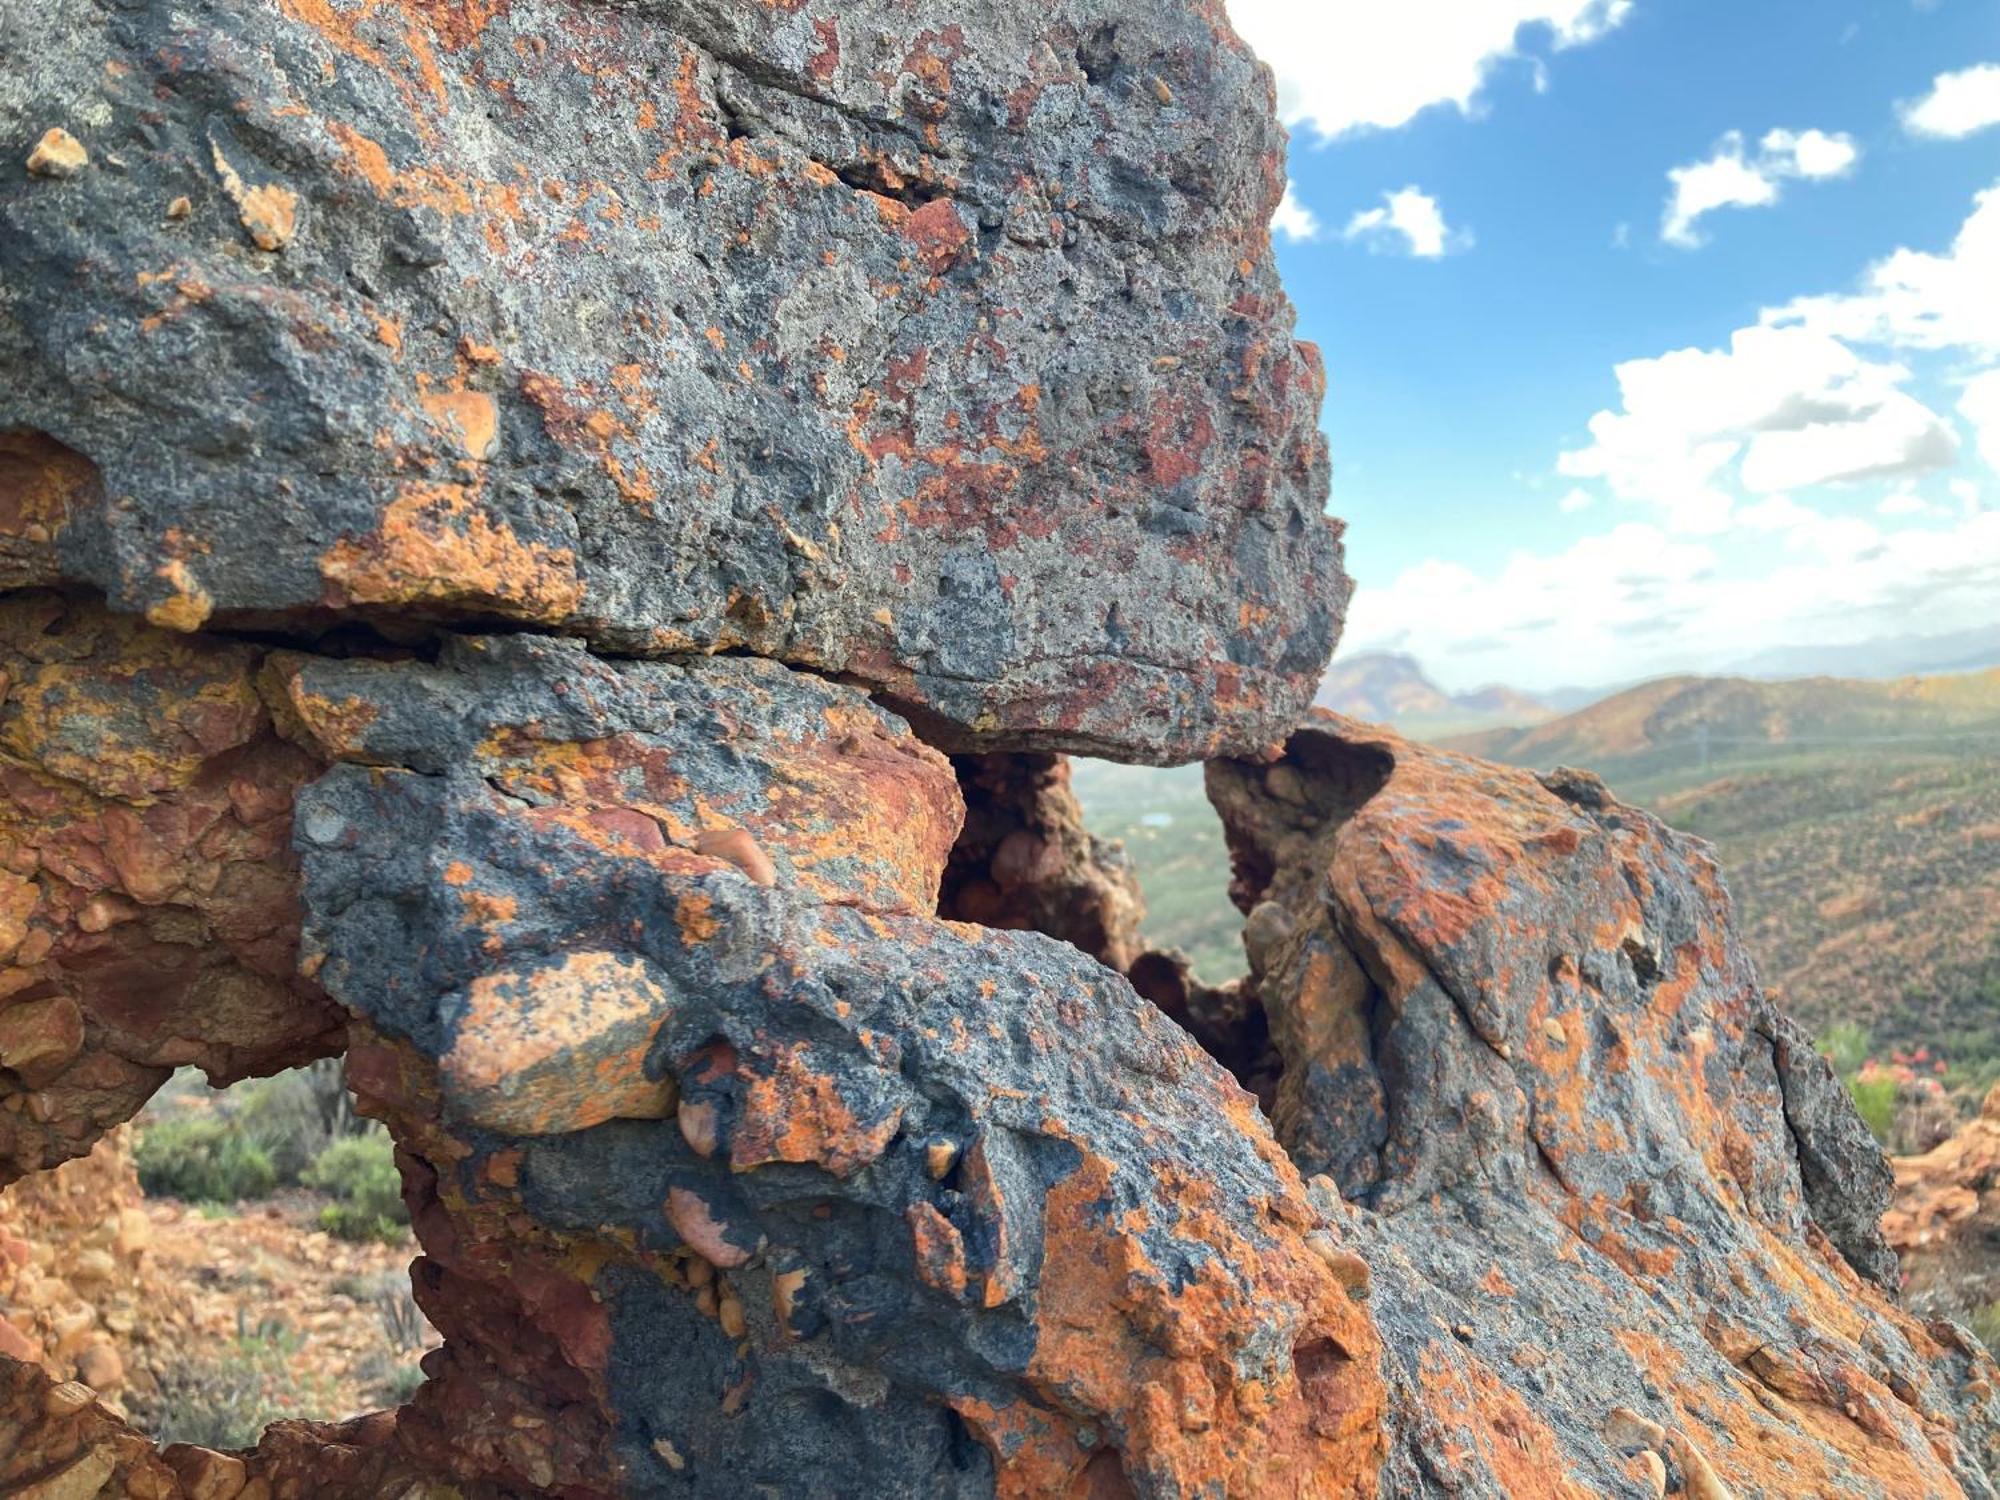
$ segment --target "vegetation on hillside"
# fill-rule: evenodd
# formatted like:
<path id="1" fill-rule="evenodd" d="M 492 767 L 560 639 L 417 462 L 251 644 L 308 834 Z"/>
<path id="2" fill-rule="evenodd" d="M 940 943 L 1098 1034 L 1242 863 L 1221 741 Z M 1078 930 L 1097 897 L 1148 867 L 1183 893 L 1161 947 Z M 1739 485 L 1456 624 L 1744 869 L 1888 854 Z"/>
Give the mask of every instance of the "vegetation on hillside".
<path id="1" fill-rule="evenodd" d="M 1737 908 L 1741 935 L 1766 985 L 1810 1030 L 1829 1038 L 1847 1024 L 1869 1039 L 1866 1054 L 1841 1068 L 1855 1080 L 1872 1055 L 1880 1072 L 1860 1081 L 1856 1096 L 1886 1137 L 1901 1105 L 1891 1071 L 1914 1066 L 1961 1102 L 1975 1103 L 2000 1075 L 2000 671 L 1877 682 L 1680 679 L 1646 685 L 1550 723 L 1452 741 L 1472 753 L 1542 769 L 1566 763 L 1596 769 L 1619 795 L 1712 842 Z M 1150 912 L 1148 936 L 1191 952 L 1205 977 L 1218 980 L 1241 972 L 1240 917 L 1227 902 L 1228 859 L 1197 775 L 1079 762 L 1074 781 L 1095 832 L 1124 840 L 1136 863 Z"/>

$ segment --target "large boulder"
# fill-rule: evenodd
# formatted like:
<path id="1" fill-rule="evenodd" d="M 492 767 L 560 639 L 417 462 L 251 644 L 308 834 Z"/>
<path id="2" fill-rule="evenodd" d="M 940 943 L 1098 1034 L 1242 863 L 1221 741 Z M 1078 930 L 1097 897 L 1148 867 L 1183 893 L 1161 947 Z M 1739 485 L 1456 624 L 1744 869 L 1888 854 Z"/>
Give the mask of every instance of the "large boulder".
<path id="1" fill-rule="evenodd" d="M 1727 894 L 1706 846 L 1617 801 L 1588 773 L 1530 774 L 1411 744 L 1388 732 L 1320 713 L 1269 763 L 1217 762 L 1208 781 L 1229 835 L 1253 978 L 1285 1067 L 1273 1113 L 1278 1135 L 1324 1196 L 1350 1204 L 1343 1232 L 1373 1268 L 1372 1313 L 1384 1343 L 1391 1455 L 1381 1477 L 1387 1495 L 1655 1495 L 1670 1476 L 1690 1495 L 1990 1496 L 2000 1442 L 1992 1360 L 1959 1328 L 1916 1321 L 1894 1303 L 1895 1259 L 1881 1237 L 1890 1173 L 1838 1080 L 1766 999 L 1735 936 Z"/>
<path id="2" fill-rule="evenodd" d="M 402 1140 L 420 1240 L 419 1297 L 451 1342 L 402 1432 L 436 1469 L 527 1489 L 642 1495 L 835 1494 L 848 1474 L 879 1496 L 1102 1493 L 1368 1494 L 1378 1433 L 1376 1351 L 1368 1318 L 1328 1264 L 1335 1240 L 1244 1092 L 1167 1020 L 1093 960 L 1050 938 L 945 924 L 931 914 L 960 815 L 950 764 L 855 692 L 760 661 L 603 664 L 574 645 L 515 636 L 453 641 L 437 665 L 298 660 L 290 691 L 306 738 L 338 764 L 302 796 L 296 826 L 304 873 L 308 968 L 367 1024 L 349 1060 L 358 1091 Z"/>
<path id="3" fill-rule="evenodd" d="M 1317 355 L 1294 342 L 1266 231 L 1284 176 L 1268 78 L 1229 30 L 1216 0 L 1077 0 L 932 13 L 899 0 L 732 0 L 620 6 L 553 0 L 455 6 L 242 0 L 201 10 L 89 0 L 69 7 L 0 7 L 0 370 L 0 584 L 81 581 L 163 625 L 306 629 L 335 616 L 512 620 L 643 655 L 743 650 L 867 682 L 952 747 L 1064 747 L 1143 760 L 1185 760 L 1274 738 L 1305 704 L 1337 636 L 1347 589 L 1326 494 Z M 88 161 L 67 176 L 19 168 L 46 129 L 65 129 Z"/>

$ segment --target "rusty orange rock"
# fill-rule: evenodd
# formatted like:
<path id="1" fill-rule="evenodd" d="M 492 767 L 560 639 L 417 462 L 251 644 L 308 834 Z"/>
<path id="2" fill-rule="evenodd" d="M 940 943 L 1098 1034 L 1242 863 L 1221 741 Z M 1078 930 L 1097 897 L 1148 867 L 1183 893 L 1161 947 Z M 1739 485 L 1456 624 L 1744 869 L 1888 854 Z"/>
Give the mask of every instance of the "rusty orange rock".
<path id="1" fill-rule="evenodd" d="M 56 595 L 16 593 L 0 603 L 0 1058 L 0 1182 L 85 1152 L 100 1132 L 128 1116 L 177 1065 L 199 1064 L 220 1082 L 281 1068 L 339 1050 L 344 1018 L 297 969 L 298 889 L 289 837 L 292 796 L 319 769 L 312 757 L 279 738 L 255 685 L 261 654 L 253 648 L 179 637 Z"/>
<path id="2" fill-rule="evenodd" d="M 469 987 L 454 1027 L 452 1045 L 439 1062 L 447 1108 L 470 1125 L 525 1137 L 577 1131 L 614 1119 L 660 1119 L 674 1112 L 677 1092 L 671 1079 L 646 1076 L 646 1059 L 661 1028 L 670 1019 L 675 1003 L 639 962 L 610 952 L 571 952 L 548 965 L 484 974 Z"/>

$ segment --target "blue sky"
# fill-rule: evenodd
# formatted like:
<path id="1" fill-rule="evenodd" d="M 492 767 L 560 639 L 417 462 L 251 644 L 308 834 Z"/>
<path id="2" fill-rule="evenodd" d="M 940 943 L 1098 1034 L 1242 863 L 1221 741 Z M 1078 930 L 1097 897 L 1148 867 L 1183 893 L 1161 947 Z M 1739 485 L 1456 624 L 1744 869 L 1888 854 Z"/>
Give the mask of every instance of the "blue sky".
<path id="1" fill-rule="evenodd" d="M 1676 669 L 1716 670 L 1763 647 L 1954 631 L 2000 620 L 2000 5 L 1986 0 L 1337 0 L 1231 0 L 1237 27 L 1275 64 L 1292 138 L 1292 194 L 1275 236 L 1302 333 L 1327 355 L 1335 511 L 1350 521 L 1350 565 L 1361 585 L 1344 650 L 1388 645 L 1415 651 L 1448 687 L 1501 679 L 1529 687 L 1614 681 Z"/>

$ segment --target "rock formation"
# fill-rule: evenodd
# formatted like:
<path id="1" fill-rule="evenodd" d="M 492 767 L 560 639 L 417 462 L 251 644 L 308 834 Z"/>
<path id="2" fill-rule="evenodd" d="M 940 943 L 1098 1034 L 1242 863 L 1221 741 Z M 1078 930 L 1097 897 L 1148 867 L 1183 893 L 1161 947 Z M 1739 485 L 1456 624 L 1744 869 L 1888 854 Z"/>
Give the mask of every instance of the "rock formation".
<path id="1" fill-rule="evenodd" d="M 1894 1160 L 1895 1201 L 1882 1226 L 1900 1261 L 1905 1293 L 1910 1305 L 1942 1316 L 1969 1319 L 2000 1300 L 2000 1094 L 2000 1086 L 1987 1094 L 1979 1115 L 1930 1152 Z"/>
<path id="2" fill-rule="evenodd" d="M 1292 341 L 1264 227 L 1284 180 L 1268 85 L 1211 0 L 1064 0 L 935 14 L 888 0 L 705 0 L 674 7 L 565 0 L 232 0 L 199 15 L 146 1 L 1 13 L 0 141 L 24 166 L 0 185 L 0 1144 L 6 1177 L 78 1156 L 182 1063 L 222 1080 L 344 1050 L 360 1103 L 392 1129 L 419 1240 L 415 1292 L 446 1339 L 409 1406 L 340 1426 L 282 1422 L 248 1455 L 156 1448 L 75 1383 L 0 1357 L 0 1494 L 54 1498 L 795 1496 L 1992 1495 L 1994 1366 L 1955 1328 L 1914 1322 L 1882 1287 L 1884 1166 L 1830 1075 L 1759 993 L 1708 856 L 1575 772 L 1540 781 L 1303 713 L 1346 603 L 1337 525 L 1325 521 L 1317 356 Z M 1246 912 L 1247 979 L 1210 991 L 1140 942 L 1130 875 L 1083 833 L 1056 754 L 1210 762 Z"/>
<path id="3" fill-rule="evenodd" d="M 517 621 L 632 654 L 744 651 L 863 681 L 951 747 L 1068 748 L 1179 762 L 1272 737 L 1308 702 L 1345 603 L 1337 537 L 1320 519 L 1326 476 L 1317 356 L 1293 342 L 1264 227 L 1284 174 L 1266 83 L 1213 2 L 1088 0 L 934 15 L 893 0 L 619 6 L 564 0 L 472 4 L 242 0 L 199 16 L 164 6 L 6 7 L 0 44 L 33 64 L 0 91 L 13 169 L 0 200 L 0 348 L 18 479 L 0 582 L 86 584 L 165 627 L 299 630 L 337 618 Z M 17 170 L 46 125 L 73 127 L 90 163 L 62 180 Z"/>

